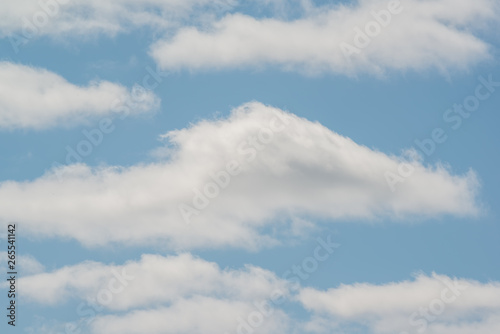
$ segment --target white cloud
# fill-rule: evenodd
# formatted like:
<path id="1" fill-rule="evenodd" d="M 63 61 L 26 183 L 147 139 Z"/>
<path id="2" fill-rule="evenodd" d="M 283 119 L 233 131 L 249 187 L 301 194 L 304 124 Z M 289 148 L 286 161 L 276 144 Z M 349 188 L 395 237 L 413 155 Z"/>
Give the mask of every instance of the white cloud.
<path id="1" fill-rule="evenodd" d="M 171 303 L 183 298 L 191 298 L 195 296 L 226 298 L 242 301 L 250 301 L 264 299 L 270 296 L 272 292 L 278 289 L 284 291 L 286 287 L 285 283 L 270 272 L 257 267 L 247 266 L 243 269 L 237 270 L 230 269 L 222 270 L 217 264 L 200 259 L 188 254 L 182 254 L 174 256 L 163 256 L 146 254 L 138 261 L 130 261 L 122 265 L 106 265 L 98 262 L 88 261 L 73 266 L 69 266 L 50 272 L 45 272 L 21 278 L 23 289 L 23 296 L 39 303 L 53 305 L 66 301 L 70 298 L 91 299 L 99 301 L 98 297 L 100 289 L 108 289 L 111 283 L 112 289 L 123 290 L 113 295 L 112 301 L 104 305 L 107 309 L 116 310 L 128 310 L 136 308 L 146 308 Z M 117 276 L 123 277 L 127 284 L 121 284 Z"/>
<path id="2" fill-rule="evenodd" d="M 131 91 L 121 85 L 105 81 L 90 82 L 88 86 L 80 86 L 70 83 L 62 77 L 45 69 L 37 68 L 6 62 L 0 62 L 0 128 L 7 129 L 26 128 L 41 129 L 59 125 L 72 125 L 78 123 L 85 123 L 91 120 L 116 115 L 124 116 L 129 113 L 136 114 L 147 112 L 158 107 L 160 101 L 153 93 L 134 87 Z M 133 107 L 128 109 L 122 108 L 126 104 Z"/>
<path id="3" fill-rule="evenodd" d="M 51 307 L 63 307 L 68 300 L 81 301 L 76 312 L 81 317 L 77 322 L 81 328 L 89 328 L 90 333 L 235 333 L 244 323 L 249 329 L 240 332 L 271 333 L 290 333 L 290 328 L 295 328 L 294 333 L 316 333 L 347 332 L 354 327 L 366 328 L 365 332 L 376 334 L 411 333 L 449 334 L 458 333 L 494 334 L 500 322 L 500 282 L 483 283 L 469 279 L 459 279 L 437 274 L 428 275 L 420 274 L 414 280 L 388 283 L 379 285 L 366 283 L 344 285 L 324 291 L 311 288 L 300 288 L 296 294 L 289 289 L 291 283 L 279 278 L 273 273 L 258 267 L 248 266 L 237 269 L 222 269 L 217 264 L 186 254 L 166 256 L 146 254 L 136 261 L 129 261 L 121 265 L 108 265 L 97 262 L 85 262 L 51 271 L 21 277 L 19 283 L 23 288 L 24 302 L 34 302 Z M 312 314 L 310 319 L 292 319 L 280 305 L 296 301 Z M 283 297 L 278 305 L 269 299 L 277 293 Z"/>
<path id="4" fill-rule="evenodd" d="M 359 44 L 359 53 L 347 58 L 339 46 L 345 42 L 354 46 L 355 26 L 364 30 L 367 23 L 374 20 L 371 11 L 387 10 L 389 1 L 375 0 L 363 0 L 354 5 L 341 5 L 322 7 L 309 7 L 300 18 L 292 20 L 273 18 L 257 18 L 235 12 L 205 27 L 184 27 L 171 36 L 154 44 L 150 53 L 163 68 L 174 69 L 186 68 L 192 70 L 223 68 L 258 67 L 276 65 L 284 69 L 311 73 L 332 72 L 353 75 L 366 72 L 380 74 L 390 70 L 412 70 L 435 69 L 446 71 L 452 69 L 465 69 L 491 56 L 488 44 L 479 36 L 497 16 L 497 4 L 490 0 L 471 1 L 465 0 L 401 1 L 402 12 L 391 15 L 391 22 L 374 37 L 366 48 Z"/>
<path id="5" fill-rule="evenodd" d="M 250 303 L 202 297 L 196 297 L 190 300 L 180 300 L 168 308 L 164 307 L 156 309 L 134 311 L 122 316 L 113 315 L 98 317 L 92 325 L 92 332 L 97 334 L 101 333 L 112 334 L 116 333 L 137 334 L 156 334 L 171 333 L 188 334 L 201 333 L 205 334 L 236 333 L 239 326 L 244 326 L 249 322 L 237 320 L 243 319 L 257 309 Z M 289 319 L 283 311 L 275 310 L 271 318 L 263 318 L 262 324 L 252 331 L 261 334 L 281 334 L 289 333 L 288 328 Z M 257 317 L 256 324 L 260 324 L 261 319 Z"/>
<path id="6" fill-rule="evenodd" d="M 235 3 L 231 0 L 121 0 L 109 1 L 87 0 L 22 0 L 14 3 L 0 2 L 0 36 L 10 36 L 14 44 L 21 44 L 27 40 L 43 35 L 84 35 L 100 33 L 112 36 L 130 29 L 145 26 L 151 26 L 159 28 L 165 28 L 173 26 L 188 18 L 196 11 L 202 13 L 209 8 L 215 11 L 227 9 Z"/>
<path id="7" fill-rule="evenodd" d="M 21 275 L 30 275 L 39 273 L 44 271 L 45 267 L 32 256 L 30 255 L 22 254 L 16 253 L 18 254 L 14 254 L 16 259 L 16 265 L 17 271 L 21 273 Z M 0 259 L 5 259 L 5 261 L 2 261 L 0 268 L 1 271 L 4 272 L 10 271 L 7 267 L 7 262 L 8 256 L 7 252 L 3 251 L 4 252 L 0 252 Z"/>
<path id="8" fill-rule="evenodd" d="M 59 305 L 71 298 L 89 301 L 78 308 L 82 316 L 89 314 L 92 306 L 95 318 L 83 319 L 89 323 L 93 333 L 211 333 L 234 332 L 240 324 L 238 318 L 245 319 L 257 309 L 254 302 L 260 303 L 268 299 L 274 293 L 280 291 L 286 295 L 287 284 L 270 272 L 253 266 L 246 266 L 242 269 L 221 269 L 217 264 L 196 258 L 188 253 L 174 256 L 143 255 L 139 261 L 130 261 L 122 265 L 107 265 L 95 262 L 86 262 L 52 271 L 20 278 L 20 284 L 23 288 L 23 298 L 47 305 Z M 273 310 L 273 316 L 265 321 L 259 328 L 259 333 L 286 333 L 287 316 L 281 310 Z M 126 311 L 128 312 L 108 315 L 99 310 L 103 307 L 110 311 Z M 112 296 L 109 300 L 101 290 L 110 291 Z M 126 283 L 122 284 L 118 276 L 122 277 Z M 266 307 L 266 312 L 272 310 Z"/>
<path id="9" fill-rule="evenodd" d="M 105 245 L 111 242 L 134 244 L 148 244 L 157 242 L 170 249 L 225 246 L 255 248 L 276 244 L 276 237 L 293 235 L 297 217 L 321 217 L 333 222 L 358 218 L 371 221 L 378 218 L 426 217 L 443 215 L 470 216 L 480 212 L 475 197 L 478 184 L 473 171 L 459 177 L 440 166 L 428 167 L 417 161 L 410 162 L 416 171 L 392 192 L 385 179 L 385 171 L 397 170 L 402 158 L 387 155 L 358 144 L 316 123 L 259 103 L 251 103 L 235 109 L 227 119 L 200 122 L 188 128 L 172 131 L 165 136 L 171 143 L 166 150 L 171 159 L 147 165 L 141 164 L 127 168 L 113 167 L 91 168 L 85 165 L 72 165 L 54 170 L 35 180 L 22 182 L 7 181 L 0 183 L 0 221 L 21 221 L 27 234 L 39 237 L 71 237 L 87 245 Z M 181 204 L 192 208 L 191 224 L 186 224 L 179 210 Z M 231 177 L 226 170 L 233 170 L 232 163 L 239 166 L 239 174 Z M 220 187 L 213 180 L 211 175 L 221 174 Z M 211 199 L 200 193 L 211 196 L 218 191 L 218 195 Z"/>
<path id="10" fill-rule="evenodd" d="M 395 333 L 413 333 L 422 332 L 434 334 L 443 333 L 464 333 L 493 334 L 500 324 L 500 282 L 485 283 L 464 279 L 455 279 L 442 275 L 433 274 L 432 276 L 419 275 L 414 281 L 407 281 L 378 285 L 364 283 L 360 284 L 344 285 L 325 291 L 321 291 L 311 288 L 302 289 L 298 298 L 305 308 L 313 312 L 313 319 L 304 327 L 313 332 L 331 332 L 325 329 L 334 325 L 338 329 L 355 324 L 366 326 L 370 329 L 370 333 L 384 334 Z"/>

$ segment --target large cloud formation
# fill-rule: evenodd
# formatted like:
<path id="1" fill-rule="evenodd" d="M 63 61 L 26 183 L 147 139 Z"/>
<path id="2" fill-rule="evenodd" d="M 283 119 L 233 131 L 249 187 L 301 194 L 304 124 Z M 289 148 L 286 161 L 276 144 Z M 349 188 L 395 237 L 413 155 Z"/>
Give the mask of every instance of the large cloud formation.
<path id="1" fill-rule="evenodd" d="M 475 197 L 478 183 L 472 171 L 464 175 L 453 175 L 441 166 L 423 166 L 418 160 L 408 162 L 415 171 L 392 192 L 384 176 L 387 171 L 397 170 L 402 158 L 387 155 L 356 143 L 319 124 L 256 102 L 237 107 L 227 119 L 203 121 L 184 129 L 171 131 L 164 136 L 170 143 L 156 154 L 168 156 L 156 163 L 140 164 L 125 168 L 112 166 L 92 168 L 82 164 L 70 165 L 54 169 L 36 180 L 21 182 L 5 181 L 0 184 L 0 221 L 17 221 L 23 224 L 26 233 L 40 237 L 71 237 L 87 245 L 105 245 L 109 243 L 146 244 L 158 242 L 170 249 L 184 249 L 227 246 L 253 248 L 272 245 L 296 227 L 301 218 L 324 218 L 330 221 L 345 221 L 352 218 L 371 220 L 378 218 L 429 217 L 444 215 L 471 216 L 480 212 Z"/>

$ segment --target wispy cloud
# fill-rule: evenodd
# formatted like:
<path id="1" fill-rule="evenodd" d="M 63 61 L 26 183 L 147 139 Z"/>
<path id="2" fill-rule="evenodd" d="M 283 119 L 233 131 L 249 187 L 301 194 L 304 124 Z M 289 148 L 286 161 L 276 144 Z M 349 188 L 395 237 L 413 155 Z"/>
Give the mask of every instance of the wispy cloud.
<path id="1" fill-rule="evenodd" d="M 226 10 L 234 5 L 235 1 L 231 0 L 122 0 L 107 2 L 92 0 L 53 0 L 49 1 L 27 0 L 22 0 L 14 3 L 0 2 L 0 36 L 8 36 L 16 43 L 22 43 L 24 39 L 29 40 L 43 35 L 58 36 L 66 36 L 72 35 L 86 36 L 96 34 L 105 34 L 110 36 L 139 27 L 148 26 L 163 28 L 174 26 L 187 19 L 194 13 L 201 13 L 205 10 L 210 9 L 214 11 L 221 10 Z"/>

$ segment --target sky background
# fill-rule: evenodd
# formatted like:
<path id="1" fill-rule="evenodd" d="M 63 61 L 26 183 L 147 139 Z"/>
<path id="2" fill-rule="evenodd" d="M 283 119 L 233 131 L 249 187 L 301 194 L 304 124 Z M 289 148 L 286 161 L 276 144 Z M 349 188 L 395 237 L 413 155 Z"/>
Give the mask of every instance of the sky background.
<path id="1" fill-rule="evenodd" d="M 500 187 L 498 145 L 500 138 L 499 123 L 500 89 L 493 93 L 456 131 L 443 121 L 444 111 L 474 93 L 480 76 L 500 81 L 498 38 L 494 31 L 481 27 L 475 32 L 472 22 L 470 28 L 478 39 L 488 44 L 488 59 L 466 62 L 461 69 L 451 67 L 442 72 L 431 66 L 416 70 L 409 68 L 397 69 L 387 68 L 382 75 L 361 71 L 353 76 L 335 72 L 303 73 L 300 68 L 284 69 L 276 64 L 220 66 L 208 69 L 173 68 L 153 92 L 162 102 L 156 111 L 112 121 L 116 127 L 82 162 L 89 166 L 131 166 L 158 162 L 153 152 L 162 145 L 159 136 L 173 130 L 183 129 L 204 120 L 227 119 L 233 109 L 247 102 L 257 101 L 315 122 L 372 150 L 394 157 L 414 146 L 414 141 L 429 138 L 433 128 L 444 128 L 449 138 L 429 157 L 425 156 L 422 163 L 429 168 L 438 163 L 447 164 L 451 175 L 463 175 L 472 169 L 476 172 L 480 185 L 476 198 L 481 210 L 477 216 L 449 214 L 404 216 L 390 215 L 365 219 L 358 217 L 328 218 L 309 213 L 305 216 L 315 224 L 312 230 L 277 245 L 251 250 L 225 245 L 184 250 L 206 261 L 217 263 L 220 268 L 238 269 L 248 264 L 268 270 L 279 277 L 294 264 L 298 264 L 313 252 L 318 238 L 330 235 L 341 247 L 300 285 L 321 291 L 357 283 L 379 285 L 410 280 L 420 273 L 445 275 L 486 284 L 499 281 L 500 229 L 499 225 Z M 103 80 L 129 87 L 142 82 L 147 67 L 156 69 L 157 63 L 148 50 L 162 36 L 156 27 L 141 26 L 129 28 L 112 36 L 102 33 L 61 36 L 49 33 L 31 40 L 15 54 L 7 35 L 0 39 L 1 61 L 44 69 L 56 73 L 71 83 L 84 86 L 94 80 Z M 85 138 L 81 131 L 96 128 L 95 118 L 89 124 L 61 125 L 41 129 L 5 127 L 0 130 L 0 182 L 32 183 L 51 170 L 54 161 L 64 164 L 67 144 L 72 147 Z M 179 254 L 165 243 L 137 245 L 126 242 L 88 248 L 70 236 L 39 237 L 30 231 L 31 225 L 5 214 L 1 222 L 17 221 L 18 254 L 33 257 L 49 272 L 89 260 L 110 264 L 122 264 L 128 261 L 139 261 L 142 254 L 174 255 Z M 78 321 L 77 306 L 82 300 L 74 297 L 53 305 L 44 305 L 23 297 L 23 281 L 18 286 L 20 294 L 17 323 L 14 330 L 2 320 L 2 330 L 23 333 L 54 332 L 62 323 Z M 256 6 L 240 5 L 229 11 L 255 17 L 282 17 L 272 9 L 260 9 Z M 306 322 L 312 315 L 297 302 L 289 302 L 282 308 L 296 320 Z M 347 324 L 342 331 L 361 333 L 387 333 L 379 328 L 350 328 Z M 289 11 L 284 21 L 305 15 L 299 8 Z M 335 1 L 315 1 L 314 6 L 331 6 Z M 5 226 L 0 251 L 6 251 Z M 175 28 L 166 31 L 165 36 L 175 35 Z M 1 303 L 6 306 L 7 298 L 2 291 Z M 114 310 L 106 310 L 103 314 L 113 314 Z M 180 26 L 193 24 L 188 20 Z"/>

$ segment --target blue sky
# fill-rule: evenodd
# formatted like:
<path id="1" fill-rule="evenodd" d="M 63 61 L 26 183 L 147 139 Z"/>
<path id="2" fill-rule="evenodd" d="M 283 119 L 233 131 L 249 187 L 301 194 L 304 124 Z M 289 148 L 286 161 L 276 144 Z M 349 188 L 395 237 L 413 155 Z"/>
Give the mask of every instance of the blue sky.
<path id="1" fill-rule="evenodd" d="M 15 16 L 0 27 L 0 85 L 5 94 L 0 93 L 0 220 L 3 224 L 1 253 L 6 263 L 6 224 L 16 221 L 19 271 L 16 328 L 2 321 L 2 328 L 14 333 L 64 333 L 70 324 L 78 324 L 81 333 L 238 333 L 238 317 L 248 320 L 255 301 L 268 300 L 273 291 L 289 291 L 285 301 L 259 326 L 250 326 L 254 333 L 423 333 L 469 333 L 475 322 L 477 334 L 497 333 L 500 323 L 500 270 L 498 264 L 500 229 L 498 224 L 499 190 L 498 161 L 500 86 L 455 129 L 443 117 L 448 109 L 474 95 L 482 78 L 500 82 L 497 45 L 498 5 L 491 1 L 446 1 L 402 1 L 402 9 L 359 55 L 347 60 L 338 47 L 341 42 L 353 43 L 353 29 L 369 23 L 371 10 L 387 10 L 387 1 L 259 1 L 249 2 L 192 0 L 181 6 L 174 1 L 129 1 L 106 6 L 75 1 L 61 7 L 40 33 L 14 52 L 10 38 L 22 35 L 22 17 L 31 17 L 41 10 L 35 2 L 25 1 L 26 7 L 0 5 L 0 17 Z M 237 176 L 187 224 L 177 209 L 180 202 L 192 206 L 193 189 L 202 189 L 210 180 L 208 174 L 223 171 L 227 162 L 240 157 L 233 146 L 268 127 L 273 118 L 291 120 Z M 431 154 L 408 160 L 416 171 L 391 191 L 384 173 L 396 171 L 415 141 L 430 138 L 434 129 L 442 128 L 448 138 Z M 90 319 L 78 310 L 82 302 L 96 297 L 122 267 L 136 278 Z M 290 288 L 283 273 L 313 256 L 319 240 L 331 239 L 340 246 L 295 288 Z M 78 165 L 67 165 L 61 180 L 54 162 L 66 165 L 67 146 L 73 149 L 105 118 L 114 126 Z M 414 312 L 433 303 L 452 280 L 468 286 L 454 302 L 441 302 L 445 310 L 420 323 L 409 320 Z M 125 117 L 110 101 L 132 99 L 134 86 L 155 70 L 163 72 L 159 86 L 141 95 L 144 99 Z M 2 306 L 9 303 L 3 286 Z M 85 9 L 94 14 L 80 16 Z"/>

